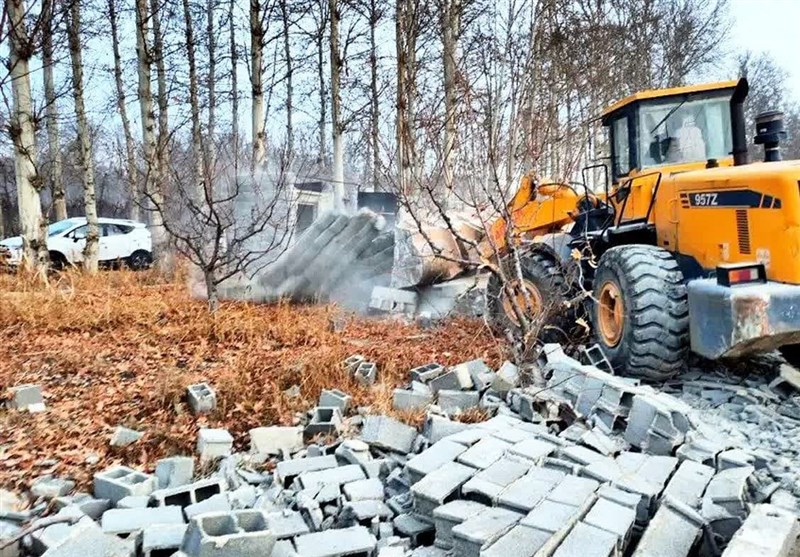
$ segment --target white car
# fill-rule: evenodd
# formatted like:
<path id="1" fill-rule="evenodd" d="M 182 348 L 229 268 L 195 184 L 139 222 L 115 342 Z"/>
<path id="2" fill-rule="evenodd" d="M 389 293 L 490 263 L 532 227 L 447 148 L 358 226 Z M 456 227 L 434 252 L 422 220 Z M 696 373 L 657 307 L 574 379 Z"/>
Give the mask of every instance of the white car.
<path id="1" fill-rule="evenodd" d="M 98 259 L 101 264 L 111 264 L 117 262 L 123 262 L 133 269 L 143 269 L 149 267 L 153 260 L 151 234 L 144 223 L 122 219 L 99 218 L 99 252 Z M 69 264 L 76 265 L 82 263 L 88 227 L 86 217 L 79 217 L 62 220 L 49 225 L 47 232 L 47 244 L 51 262 L 54 267 L 61 268 Z M 5 247 L 7 264 L 13 266 L 20 265 L 22 258 L 22 238 L 18 236 L 0 241 L 0 262 Z"/>

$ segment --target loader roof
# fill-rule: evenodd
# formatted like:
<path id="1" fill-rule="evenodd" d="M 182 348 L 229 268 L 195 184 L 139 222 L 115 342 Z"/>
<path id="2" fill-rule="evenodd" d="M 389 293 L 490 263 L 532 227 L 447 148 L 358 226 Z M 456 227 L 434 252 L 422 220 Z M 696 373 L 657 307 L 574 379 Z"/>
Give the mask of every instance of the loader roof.
<path id="1" fill-rule="evenodd" d="M 658 98 L 677 96 L 692 93 L 698 93 L 726 89 L 731 89 L 735 88 L 737 84 L 737 80 L 726 81 L 661 89 L 654 89 L 637 92 L 622 99 L 614 103 L 608 107 L 602 112 L 601 116 L 604 120 L 607 116 L 628 105 L 637 101 Z"/>

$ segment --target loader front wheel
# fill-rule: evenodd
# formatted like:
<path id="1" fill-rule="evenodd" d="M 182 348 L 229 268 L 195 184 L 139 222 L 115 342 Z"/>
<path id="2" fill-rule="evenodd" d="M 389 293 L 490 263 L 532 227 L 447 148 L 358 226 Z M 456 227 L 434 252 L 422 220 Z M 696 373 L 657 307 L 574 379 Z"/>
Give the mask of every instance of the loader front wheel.
<path id="1" fill-rule="evenodd" d="M 568 340 L 569 310 L 566 306 L 570 289 L 564 274 L 552 259 L 541 253 L 527 253 L 520 258 L 521 277 L 509 257 L 502 262 L 505 281 L 494 272 L 490 277 L 487 292 L 487 303 L 489 316 L 494 326 L 501 330 L 522 331 L 520 316 L 526 321 L 542 342 L 564 342 Z"/>
<path id="2" fill-rule="evenodd" d="M 617 372 L 623 375 L 637 376 L 656 381 L 663 381 L 677 373 L 685 365 L 689 344 L 689 321 L 687 293 L 683 276 L 673 256 L 665 250 L 648 245 L 631 245 L 609 249 L 601 258 L 594 277 L 592 322 L 595 339 Z"/>

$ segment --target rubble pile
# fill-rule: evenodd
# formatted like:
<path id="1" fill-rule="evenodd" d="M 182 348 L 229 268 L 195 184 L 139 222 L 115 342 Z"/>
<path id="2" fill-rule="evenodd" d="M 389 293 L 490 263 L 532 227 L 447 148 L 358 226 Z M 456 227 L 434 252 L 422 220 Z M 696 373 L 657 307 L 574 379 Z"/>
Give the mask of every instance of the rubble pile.
<path id="1" fill-rule="evenodd" d="M 264 426 L 249 431 L 249 452 L 235 453 L 233 437 L 224 429 L 200 429 L 195 455 L 161 459 L 152 474 L 118 465 L 94 475 L 93 494 L 73 493 L 74 482 L 51 477 L 38 478 L 30 487 L 37 504 L 26 511 L 16 495 L 0 492 L 0 538 L 13 541 L 0 554 L 9 557 L 22 553 L 48 557 L 214 556 L 399 557 L 669 556 L 791 557 L 800 534 L 797 500 L 770 468 L 775 461 L 737 444 L 739 438 L 726 436 L 686 401 L 571 359 L 556 345 L 546 345 L 537 375 L 545 384 L 531 386 L 529 372 L 507 362 L 495 371 L 478 359 L 447 368 L 434 362 L 411 369 L 408 387 L 393 391 L 395 410 L 427 412 L 422 432 L 389 416 L 371 414 L 368 408 L 353 408 L 351 396 L 340 390 L 323 390 L 317 407 L 297 426 Z M 214 395 L 212 385 L 190 385 L 195 413 L 209 412 Z M 380 370 L 360 356 L 352 356 L 343 365 L 368 382 Z M 471 424 L 457 422 L 458 416 L 476 408 L 491 418 Z M 48 507 L 58 511 L 30 527 Z"/>

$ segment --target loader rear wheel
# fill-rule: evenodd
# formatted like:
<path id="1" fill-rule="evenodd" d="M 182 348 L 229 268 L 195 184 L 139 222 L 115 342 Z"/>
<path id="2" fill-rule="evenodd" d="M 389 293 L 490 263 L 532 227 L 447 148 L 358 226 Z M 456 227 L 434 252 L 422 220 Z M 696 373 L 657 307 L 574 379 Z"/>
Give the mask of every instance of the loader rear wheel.
<path id="1" fill-rule="evenodd" d="M 504 289 L 503 281 L 495 274 L 490 277 L 487 292 L 487 303 L 489 316 L 494 326 L 502 330 L 520 331 L 521 327 L 518 312 L 522 310 L 525 318 L 531 322 L 532 329 L 538 332 L 538 338 L 543 342 L 564 342 L 569 339 L 567 333 L 570 322 L 568 308 L 565 307 L 570 289 L 562 271 L 552 259 L 541 253 L 530 253 L 520 257 L 522 276 L 518 276 L 511 261 L 507 258 L 502 262 L 505 274 L 508 279 Z"/>
<path id="2" fill-rule="evenodd" d="M 683 276 L 673 256 L 665 250 L 648 245 L 630 245 L 610 249 L 601 258 L 594 277 L 592 319 L 595 339 L 618 373 L 662 381 L 674 375 L 685 365 L 689 344 L 689 322 L 687 293 Z"/>

